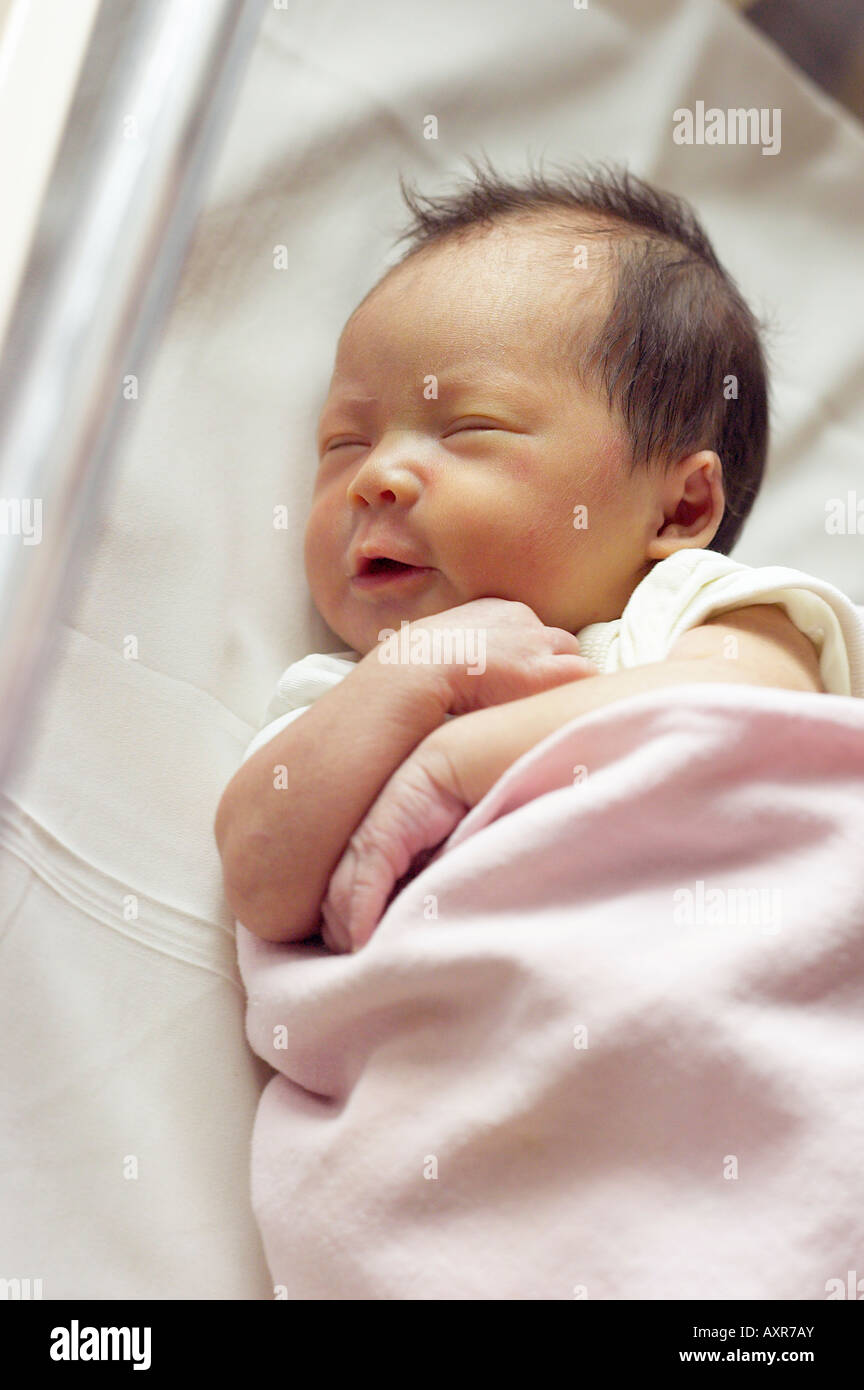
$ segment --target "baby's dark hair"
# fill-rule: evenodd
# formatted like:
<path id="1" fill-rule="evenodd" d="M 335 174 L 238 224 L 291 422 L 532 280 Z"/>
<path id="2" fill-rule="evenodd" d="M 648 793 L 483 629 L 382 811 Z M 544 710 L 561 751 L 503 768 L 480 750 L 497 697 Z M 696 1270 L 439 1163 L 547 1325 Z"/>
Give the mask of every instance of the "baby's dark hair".
<path id="1" fill-rule="evenodd" d="M 409 188 L 400 174 L 400 189 L 414 219 L 396 240 L 411 245 L 393 269 L 439 242 L 522 216 L 556 239 L 573 233 L 608 248 L 614 290 L 610 312 L 586 342 L 583 325 L 569 325 L 560 351 L 578 381 L 605 392 L 609 406 L 623 421 L 631 445 L 630 476 L 639 467 L 672 467 L 683 455 L 703 449 L 715 450 L 721 460 L 726 503 L 723 520 L 708 548 L 729 554 L 758 495 L 765 467 L 769 430 L 768 376 L 759 323 L 721 263 L 688 202 L 610 164 L 566 168 L 553 178 L 534 170 L 517 182 L 501 178 L 486 157 L 486 167 L 469 157 L 474 179 L 454 194 L 426 197 Z"/>

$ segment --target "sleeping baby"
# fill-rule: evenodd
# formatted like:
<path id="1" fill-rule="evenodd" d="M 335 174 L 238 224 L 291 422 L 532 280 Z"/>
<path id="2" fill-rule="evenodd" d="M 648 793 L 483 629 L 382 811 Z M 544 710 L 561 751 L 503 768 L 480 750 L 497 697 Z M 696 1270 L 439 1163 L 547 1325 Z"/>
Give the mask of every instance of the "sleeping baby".
<path id="1" fill-rule="evenodd" d="M 214 825 L 229 907 L 247 929 L 270 942 L 295 942 L 319 933 L 331 951 L 354 951 L 368 942 L 387 904 L 406 879 L 443 851 L 450 832 L 513 763 L 561 726 L 611 702 L 663 686 L 720 681 L 856 696 L 864 694 L 863 622 L 854 605 L 831 584 L 786 567 L 749 568 L 728 558 L 761 485 L 768 440 L 767 381 L 758 325 L 687 204 L 626 172 L 602 169 L 508 182 L 476 164 L 469 185 L 451 196 L 425 199 L 402 189 L 413 216 L 410 248 L 355 309 L 343 329 L 319 426 L 319 465 L 305 537 L 306 571 L 317 609 L 348 650 L 308 657 L 288 667 L 240 769 L 222 795 Z"/>

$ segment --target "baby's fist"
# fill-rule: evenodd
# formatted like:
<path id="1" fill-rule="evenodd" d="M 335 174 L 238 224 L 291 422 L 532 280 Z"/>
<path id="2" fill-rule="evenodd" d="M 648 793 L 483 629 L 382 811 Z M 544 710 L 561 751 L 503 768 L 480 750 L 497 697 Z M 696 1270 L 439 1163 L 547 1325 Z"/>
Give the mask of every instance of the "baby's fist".
<path id="1" fill-rule="evenodd" d="M 546 626 L 527 604 L 487 596 L 412 623 L 410 629 L 427 629 L 433 639 L 433 658 L 437 646 L 451 714 L 459 714 L 524 697 L 599 673 L 598 667 L 579 655 L 579 642 L 573 634 L 561 628 Z"/>

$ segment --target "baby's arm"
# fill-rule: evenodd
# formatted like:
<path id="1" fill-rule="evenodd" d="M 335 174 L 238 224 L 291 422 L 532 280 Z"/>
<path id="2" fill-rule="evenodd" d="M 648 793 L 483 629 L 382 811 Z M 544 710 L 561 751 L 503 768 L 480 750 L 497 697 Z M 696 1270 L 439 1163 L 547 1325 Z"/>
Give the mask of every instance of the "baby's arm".
<path id="1" fill-rule="evenodd" d="M 786 688 L 803 692 L 824 692 L 816 649 L 794 624 L 782 608 L 776 605 L 752 605 L 726 612 L 687 632 L 675 643 L 664 660 L 622 670 L 518 700 L 505 709 L 482 711 L 483 730 L 477 724 L 478 715 L 469 715 L 459 728 L 444 729 L 432 745 L 452 759 L 458 757 L 459 780 L 453 789 L 469 807 L 477 803 L 511 763 L 564 723 L 624 698 L 659 688 L 693 682 L 729 682 Z"/>
<path id="2" fill-rule="evenodd" d="M 320 906 L 330 873 L 353 829 L 390 776 L 424 737 L 444 722 L 449 699 L 438 667 L 414 665 L 382 665 L 373 649 L 346 678 L 248 758 L 225 789 L 216 814 L 214 832 L 222 860 L 225 895 L 233 914 L 253 933 L 271 941 L 301 940 L 317 930 Z"/>
<path id="3" fill-rule="evenodd" d="M 567 631 L 545 626 L 527 604 L 485 597 L 410 624 L 412 635 L 483 636 L 483 661 L 471 664 L 459 657 L 466 644 L 456 642 L 454 656 L 439 663 L 384 663 L 380 648 L 373 648 L 344 680 L 248 758 L 223 793 L 213 828 L 222 861 L 226 898 L 235 916 L 253 933 L 269 941 L 298 941 L 317 931 L 321 905 L 330 875 L 348 840 L 385 783 L 419 743 L 444 723 L 447 713 L 459 715 L 598 673 L 578 655 L 579 641 Z"/>
<path id="4" fill-rule="evenodd" d="M 357 949 L 369 939 L 392 890 L 418 856 L 440 844 L 517 759 L 563 725 L 604 706 L 643 692 L 694 682 L 730 682 L 789 688 L 800 692 L 823 691 L 816 651 L 778 605 L 753 605 L 721 615 L 683 635 L 663 660 L 565 685 L 498 706 L 469 713 L 429 734 L 393 776 L 359 825 L 331 879 L 323 906 L 326 943 L 339 950 Z"/>

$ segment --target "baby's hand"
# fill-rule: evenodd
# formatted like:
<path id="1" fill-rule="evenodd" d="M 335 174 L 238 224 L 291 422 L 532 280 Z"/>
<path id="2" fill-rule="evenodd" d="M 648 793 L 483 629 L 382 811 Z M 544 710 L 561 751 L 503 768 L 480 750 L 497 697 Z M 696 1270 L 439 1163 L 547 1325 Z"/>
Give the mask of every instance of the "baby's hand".
<path id="1" fill-rule="evenodd" d="M 434 852 L 515 761 L 573 715 L 566 691 L 564 702 L 551 695 L 477 711 L 444 724 L 425 737 L 389 779 L 354 832 L 330 878 L 321 909 L 323 942 L 335 952 L 357 950 L 369 940 L 395 891 L 428 864 Z"/>
<path id="2" fill-rule="evenodd" d="M 527 604 L 488 596 L 410 623 L 409 635 L 419 628 L 430 632 L 430 654 L 441 657 L 439 668 L 449 702 L 448 712 L 455 715 L 529 696 L 600 672 L 596 666 L 579 655 L 579 641 L 564 629 L 545 626 Z M 433 643 L 438 629 L 438 651 Z"/>
<path id="3" fill-rule="evenodd" d="M 327 893 L 321 905 L 322 939 L 335 952 L 356 951 L 369 940 L 395 888 L 420 856 L 428 862 L 432 850 L 447 838 L 469 809 L 459 789 L 459 772 L 447 753 L 448 742 L 461 720 L 456 720 L 423 740 L 387 783 L 350 839 L 329 881 Z M 465 749 L 464 739 L 458 738 L 457 745 Z"/>

